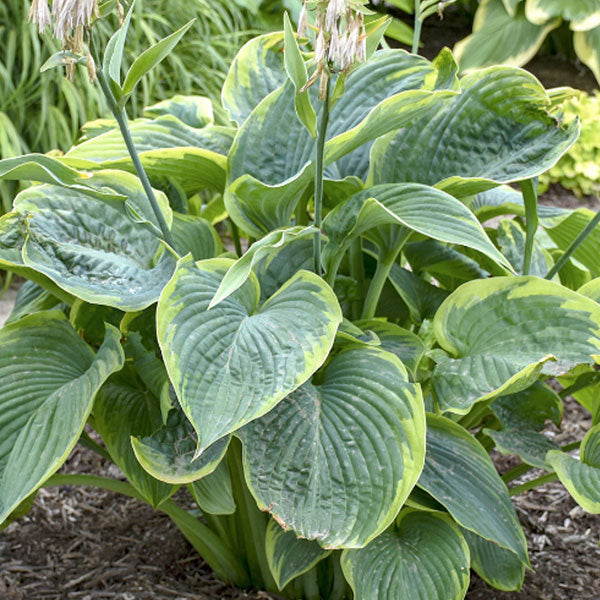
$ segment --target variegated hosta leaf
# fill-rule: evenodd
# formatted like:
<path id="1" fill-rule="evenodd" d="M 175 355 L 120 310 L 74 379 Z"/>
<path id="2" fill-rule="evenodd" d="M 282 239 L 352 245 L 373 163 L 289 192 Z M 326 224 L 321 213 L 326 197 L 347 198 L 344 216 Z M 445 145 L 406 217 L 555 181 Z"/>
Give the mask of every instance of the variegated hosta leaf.
<path id="1" fill-rule="evenodd" d="M 128 386 L 122 381 L 110 382 L 103 386 L 97 396 L 93 411 L 95 425 L 103 440 L 112 458 L 131 483 L 148 503 L 156 508 L 176 491 L 176 487 L 163 482 L 148 474 L 140 465 L 134 453 L 131 443 L 131 436 L 140 436 L 149 435 L 162 425 L 159 402 L 147 391 Z"/>
<path id="2" fill-rule="evenodd" d="M 68 166 L 56 158 L 40 154 L 31 154 L 22 156 L 0 160 L 0 180 L 29 181 L 50 184 L 86 192 L 101 197 L 115 198 L 115 193 L 110 190 L 96 188 L 92 183 L 93 179 L 89 174 L 80 172 Z"/>
<path id="3" fill-rule="evenodd" d="M 527 63 L 537 53 L 548 33 L 560 25 L 561 20 L 557 18 L 548 21 L 541 25 L 530 22 L 525 15 L 523 5 L 516 7 L 513 14 L 509 14 L 502 0 L 482 0 L 477 10 L 473 23 L 473 33 L 456 44 L 454 48 L 455 55 L 462 71 L 468 71 L 478 68 L 499 64 L 521 66 Z"/>
<path id="4" fill-rule="evenodd" d="M 187 486 L 199 508 L 205 513 L 217 515 L 224 515 L 233 514 L 236 509 L 236 505 L 233 495 L 231 479 L 229 469 L 226 460 L 221 460 L 215 470 L 199 479 L 194 481 Z"/>
<path id="5" fill-rule="evenodd" d="M 68 303 L 72 303 L 73 297 L 58 286 L 48 278 L 32 269 L 25 266 L 22 255 L 23 247 L 27 233 L 27 220 L 26 216 L 11 212 L 0 217 L 0 268 L 14 273 L 31 281 L 61 300 Z"/>
<path id="6" fill-rule="evenodd" d="M 487 540 L 468 530 L 463 528 L 462 533 L 470 548 L 471 567 L 478 575 L 494 588 L 506 591 L 517 591 L 521 589 L 525 575 L 525 566 L 514 553 L 501 547 L 494 543 Z"/>
<path id="7" fill-rule="evenodd" d="M 99 388 L 112 373 L 121 369 L 124 359 L 118 330 L 108 326 L 105 341 L 96 355 L 78 336 L 60 311 L 49 311 L 28 316 L 0 330 L 0 377 L 2 384 L 0 391 L 0 524 L 4 521 L 12 511 L 62 465 L 79 438 L 92 407 L 94 398 Z"/>
<path id="8" fill-rule="evenodd" d="M 52 186 L 40 186 L 26 189 L 15 198 L 15 212 L 26 217 L 27 233 L 22 252 L 24 264 L 47 277 L 67 292 L 90 303 L 103 304 L 127 311 L 139 310 L 155 302 L 174 269 L 174 260 L 166 252 L 155 264 L 155 259 L 161 246 L 152 226 L 133 220 L 130 206 L 141 219 L 152 223 L 147 206 L 142 204 L 143 191 L 137 178 L 126 173 L 107 171 L 95 175 L 96 183 L 128 193 L 128 200 L 95 198 L 84 192 Z M 166 218 L 171 216 L 169 208 L 165 213 Z M 167 199 L 159 193 L 162 203 Z"/>
<path id="9" fill-rule="evenodd" d="M 429 493 L 447 509 L 460 525 L 497 544 L 515 553 L 524 564 L 528 565 L 527 547 L 525 538 L 509 496 L 506 486 L 498 474 L 484 447 L 464 428 L 446 418 L 427 414 L 427 450 L 425 464 L 418 485 Z"/>
<path id="10" fill-rule="evenodd" d="M 241 126 L 253 110 L 264 98 L 284 84 L 287 78 L 283 63 L 283 32 L 274 32 L 255 37 L 243 46 L 232 63 L 222 89 L 221 100 L 228 113 L 231 120 Z"/>
<path id="11" fill-rule="evenodd" d="M 461 93 L 439 108 L 433 118 L 424 119 L 407 128 L 383 137 L 374 144 L 371 155 L 371 168 L 368 184 L 411 182 L 433 185 L 458 197 L 470 196 L 500 184 L 534 177 L 551 168 L 576 140 L 580 129 L 576 120 L 565 128 L 558 126 L 556 120 L 548 112 L 550 101 L 547 93 L 535 77 L 521 69 L 498 66 L 475 72 L 461 79 Z"/>
<path id="12" fill-rule="evenodd" d="M 258 237 L 275 228 L 287 225 L 299 197 L 312 180 L 314 140 L 297 118 L 294 100 L 295 88 L 290 81 L 261 100 L 237 133 L 228 160 L 228 185 L 225 200 L 229 213 L 244 230 Z M 437 107 L 455 94 L 448 91 L 425 91 L 435 87 L 436 68 L 426 60 L 398 50 L 377 53 L 369 63 L 359 67 L 347 78 L 345 95 L 332 108 L 325 151 L 328 179 L 340 180 L 348 176 L 366 177 L 369 157 L 369 142 L 389 131 L 404 126 Z M 320 108 L 315 89 L 311 88 L 314 106 Z"/>
<path id="13" fill-rule="evenodd" d="M 235 262 L 227 272 L 208 308 L 214 307 L 242 286 L 248 278 L 253 267 L 262 260 L 278 254 L 282 248 L 298 239 L 308 238 L 312 240 L 318 228 L 296 226 L 273 231 L 260 240 L 251 245 L 245 254 Z"/>
<path id="14" fill-rule="evenodd" d="M 206 188 L 222 191 L 224 187 L 226 162 L 226 157 L 233 139 L 234 132 L 232 128 L 213 126 L 198 128 L 190 127 L 171 114 L 152 119 L 137 119 L 130 124 L 133 140 L 140 157 L 141 161 L 154 185 L 163 185 L 173 178 L 189 196 L 200 190 Z M 102 169 L 118 169 L 136 173 L 122 137 L 118 129 L 113 129 L 73 147 L 62 160 L 66 164 L 76 168 L 93 170 Z"/>
<path id="15" fill-rule="evenodd" d="M 212 103 L 210 98 L 202 96 L 194 96 L 176 95 L 159 102 L 151 106 L 145 107 L 143 112 L 144 116 L 149 118 L 154 119 L 167 115 L 171 115 L 176 117 L 185 124 L 193 128 L 203 128 L 213 124 L 214 119 Z"/>
<path id="16" fill-rule="evenodd" d="M 594 216 L 594 212 L 584 207 L 573 211 L 564 211 L 553 216 L 542 216 L 540 222 L 552 240 L 562 251 L 566 250 L 588 224 Z M 573 253 L 573 257 L 588 268 L 593 278 L 600 276 L 600 265 L 598 258 L 600 251 L 600 230 L 596 226 Z"/>
<path id="17" fill-rule="evenodd" d="M 559 449 L 557 445 L 540 432 L 545 426 L 547 420 L 551 420 L 558 426 L 562 418 L 563 406 L 561 398 L 547 385 L 539 381 L 531 387 L 518 393 L 500 397 L 492 402 L 491 407 L 502 425 L 502 430 L 498 431 L 484 428 L 485 433 L 493 439 L 499 451 L 509 454 L 516 454 L 525 462 L 534 466 L 548 470 L 552 470 L 545 458 L 548 451 Z"/>
<path id="18" fill-rule="evenodd" d="M 154 477 L 163 481 L 175 484 L 182 483 L 190 483 L 203 477 L 213 472 L 224 457 L 230 440 L 229 436 L 222 438 L 210 446 L 199 456 L 195 456 L 197 445 L 194 429 L 180 409 L 176 407 L 169 412 L 167 424 L 160 428 L 160 421 L 154 431 L 147 434 L 138 434 L 146 437 L 132 437 L 131 441 L 136 457 L 144 469 Z"/>
<path id="19" fill-rule="evenodd" d="M 270 512 L 283 528 L 292 530 L 301 537 L 317 541 L 326 548 L 362 547 L 390 525 L 419 477 L 424 453 L 424 408 L 420 387 L 409 382 L 405 368 L 395 355 L 370 346 L 361 346 L 342 351 L 330 361 L 316 383 L 307 383 L 291 394 L 266 415 L 245 427 L 239 433 L 244 445 L 244 457 L 247 483 L 260 508 Z"/>
<path id="20" fill-rule="evenodd" d="M 478 220 L 464 204 L 446 192 L 421 184 L 404 183 L 378 185 L 367 189 L 357 194 L 328 214 L 324 222 L 324 230 L 330 239 L 331 246 L 326 247 L 324 260 L 331 261 L 344 250 L 352 239 L 382 225 L 399 225 L 405 228 L 445 242 L 462 245 L 476 249 L 507 269 L 512 269 L 506 258 L 499 252 L 486 235 Z"/>
<path id="21" fill-rule="evenodd" d="M 539 25 L 545 24 L 553 18 L 560 17 L 569 22 L 570 29 L 574 31 L 586 31 L 594 28 L 600 25 L 600 6 L 596 0 L 526 0 L 525 7 L 525 13 L 528 20 L 533 23 Z"/>
<path id="22" fill-rule="evenodd" d="M 600 26 L 588 31 L 581 31 L 575 32 L 573 39 L 575 52 L 580 60 L 594 73 L 596 80 L 600 82 Z"/>
<path id="23" fill-rule="evenodd" d="M 286 531 L 279 526 L 277 522 L 271 519 L 267 526 L 265 544 L 266 555 L 271 573 L 279 589 L 282 590 L 289 582 L 313 568 L 320 561 L 332 552 L 325 550 L 314 541 L 299 539 L 292 531 Z"/>
<path id="24" fill-rule="evenodd" d="M 364 548 L 357 550 L 345 550 L 342 555 L 341 563 L 344 574 L 354 592 L 354 599 L 362 600 L 463 600 L 469 585 L 469 548 L 456 524 L 445 515 L 410 510 L 401 514 L 396 528 L 379 536 Z"/>
<path id="25" fill-rule="evenodd" d="M 534 383 L 542 372 L 551 375 L 564 374 L 578 364 L 592 364 L 600 351 L 600 305 L 556 283 L 533 277 L 498 277 L 470 282 L 460 287 L 447 298 L 436 314 L 434 323 L 437 341 L 453 358 L 437 363 L 431 380 L 441 410 L 462 414 L 468 412 L 474 403 L 524 390 Z"/>
<path id="26" fill-rule="evenodd" d="M 378 319 L 369 319 L 356 322 L 356 325 L 365 331 L 374 333 L 378 338 L 381 348 L 397 356 L 407 368 L 414 378 L 419 363 L 425 352 L 425 346 L 422 340 L 415 334 L 411 331 L 402 328 L 395 324 Z"/>
<path id="27" fill-rule="evenodd" d="M 588 282 L 578 289 L 578 293 L 588 297 L 596 301 L 596 302 L 600 302 L 600 276 Z"/>
<path id="28" fill-rule="evenodd" d="M 593 514 L 600 514 L 600 423 L 590 429 L 583 440 L 580 449 L 580 460 L 560 451 L 552 451 L 548 453 L 546 458 L 556 472 L 560 480 L 580 506 L 586 511 Z"/>
<path id="29" fill-rule="evenodd" d="M 332 345 L 337 327 L 342 318 L 337 299 L 324 281 L 312 273 L 299 271 L 259 308 L 260 289 L 254 274 L 231 296 L 209 311 L 208 307 L 232 261 L 223 258 L 201 261 L 195 264 L 189 256 L 179 261 L 175 274 L 161 295 L 157 313 L 157 331 L 166 366 L 180 403 L 198 435 L 198 454 L 214 442 L 269 411 L 288 394 L 305 382 L 324 361 Z"/>

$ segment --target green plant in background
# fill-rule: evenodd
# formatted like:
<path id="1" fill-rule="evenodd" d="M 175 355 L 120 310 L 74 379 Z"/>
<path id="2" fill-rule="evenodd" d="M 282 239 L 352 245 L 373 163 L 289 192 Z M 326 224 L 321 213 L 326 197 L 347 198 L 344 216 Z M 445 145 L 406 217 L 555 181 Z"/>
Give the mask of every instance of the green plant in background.
<path id="1" fill-rule="evenodd" d="M 96 86 L 90 85 L 85 71 L 76 72 L 74 81 L 65 78 L 59 69 L 40 73 L 40 69 L 48 58 L 60 49 L 60 45 L 48 32 L 38 36 L 37 28 L 26 20 L 31 2 L 23 0 L 6 0 L 0 3 L 0 31 L 3 41 L 0 50 L 0 159 L 35 151 L 67 150 L 77 138 L 81 125 L 107 113 L 106 102 Z M 142 107 L 178 93 L 207 95 L 217 101 L 228 67 L 238 50 L 256 28 L 268 27 L 269 4 L 240 0 L 229 2 L 201 0 L 143 0 L 138 3 L 132 18 L 131 39 L 124 57 L 125 65 L 132 64 L 137 46 L 152 44 L 195 17 L 194 36 L 185 41 L 154 71 L 148 75 L 137 89 L 130 106 L 134 114 L 139 114 Z M 98 21 L 94 31 L 98 44 L 104 47 L 114 28 L 116 15 Z M 4 183 L 0 187 L 0 195 L 5 211 L 9 210 L 15 188 Z M 100 2 L 100 13 L 109 12 L 116 4 L 115 0 Z M 265 17 L 259 12 L 262 5 Z"/>
<path id="2" fill-rule="evenodd" d="M 581 135 L 577 141 L 553 168 L 541 177 L 540 182 L 545 186 L 551 183 L 557 183 L 572 191 L 580 198 L 587 195 L 598 194 L 600 190 L 600 93 L 596 92 L 593 96 L 580 91 L 579 97 L 568 100 L 560 106 L 566 120 L 571 121 L 578 117 L 581 122 Z"/>
<path id="3" fill-rule="evenodd" d="M 215 125 L 209 100 L 179 96 L 150 107 L 143 118 L 128 122 L 123 109 L 146 73 L 167 56 L 188 25 L 141 54 L 124 76 L 121 66 L 129 17 L 96 61 L 99 83 L 116 120 L 91 123 L 84 140 L 60 158 L 33 154 L 0 161 L 0 179 L 40 182 L 15 196 L 12 212 L 0 218 L 0 265 L 27 278 L 9 322 L 0 332 L 0 523 L 23 516 L 39 486 L 98 485 L 145 501 L 167 514 L 220 577 L 243 587 L 259 587 L 290 598 L 461 600 L 467 592 L 470 566 L 498 589 L 520 589 L 528 563 L 526 541 L 509 497 L 558 477 L 586 510 L 600 513 L 600 381 L 594 367 L 600 353 L 599 217 L 585 210 L 537 209 L 535 180 L 569 149 L 578 136 L 578 122 L 562 126 L 550 113 L 551 97 L 531 74 L 509 67 L 493 67 L 459 79 L 453 55 L 445 49 L 433 62 L 400 50 L 376 50 L 386 22 L 363 24 L 363 2 L 306 3 L 317 15 L 317 35 L 298 39 L 286 19 L 285 30 L 253 38 L 237 54 L 222 89 L 222 104 L 234 126 Z M 542 434 L 547 422 L 561 423 L 563 396 L 572 394 L 593 414 L 594 426 L 582 440 L 579 461 Z M 118 465 L 129 481 L 56 473 L 77 442 L 92 448 Z M 523 463 L 500 478 L 488 455 L 493 448 L 520 457 Z M 198 506 L 196 513 L 183 509 L 170 497 L 185 487 Z M 237 250 L 229 250 L 213 224 L 228 220 Z M 506 488 L 532 467 L 547 471 L 541 478 Z M 504 215 L 497 229 L 487 231 L 480 223 Z M 546 381 L 559 376 L 565 389 L 558 395 Z M 104 448 L 83 431 L 86 424 L 102 438 Z M 524 195 L 501 184 L 520 182 Z"/>
<path id="4" fill-rule="evenodd" d="M 563 21 L 567 23 L 573 33 L 572 41 L 575 52 L 579 59 L 591 69 L 600 83 L 600 4 L 595 0 L 482 0 L 476 12 L 473 25 L 473 33 L 455 46 L 454 51 L 462 71 L 467 72 L 473 69 L 495 64 L 505 64 L 519 66 L 526 64 L 537 53 L 548 34 L 559 27 Z"/>

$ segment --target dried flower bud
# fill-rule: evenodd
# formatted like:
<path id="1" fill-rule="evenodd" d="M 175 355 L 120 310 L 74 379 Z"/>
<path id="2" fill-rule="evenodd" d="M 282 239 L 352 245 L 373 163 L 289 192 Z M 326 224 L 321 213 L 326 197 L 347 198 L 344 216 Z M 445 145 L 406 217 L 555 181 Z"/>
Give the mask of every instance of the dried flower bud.
<path id="1" fill-rule="evenodd" d="M 51 16 L 48 4 L 48 0 L 32 0 L 32 1 L 28 16 L 28 20 L 37 25 L 40 33 L 43 33 L 46 28 L 51 24 Z"/>
<path id="2" fill-rule="evenodd" d="M 57 39 L 61 40 L 64 46 L 66 42 L 68 48 L 76 51 L 77 45 L 73 49 L 70 44 L 70 40 L 75 40 L 84 34 L 78 32 L 91 24 L 92 17 L 98 15 L 98 11 L 97 0 L 54 0 L 52 8 L 52 12 L 55 22 L 54 34 Z"/>
<path id="3" fill-rule="evenodd" d="M 303 37 L 306 32 L 308 23 L 307 22 L 307 12 L 306 1 L 303 1 L 302 8 L 299 16 L 298 27 L 297 33 L 299 37 Z"/>
<path id="4" fill-rule="evenodd" d="M 305 0 L 302 9 L 299 21 L 298 34 L 302 36 L 307 26 L 306 12 L 308 3 L 318 11 L 315 20 L 316 37 L 314 51 L 314 63 L 317 69 L 303 88 L 307 88 L 319 79 L 319 95 L 323 100 L 330 71 L 342 71 L 347 73 L 355 63 L 366 60 L 366 35 L 363 15 L 356 7 L 357 3 L 366 4 L 361 0 L 323 0 L 315 2 Z"/>

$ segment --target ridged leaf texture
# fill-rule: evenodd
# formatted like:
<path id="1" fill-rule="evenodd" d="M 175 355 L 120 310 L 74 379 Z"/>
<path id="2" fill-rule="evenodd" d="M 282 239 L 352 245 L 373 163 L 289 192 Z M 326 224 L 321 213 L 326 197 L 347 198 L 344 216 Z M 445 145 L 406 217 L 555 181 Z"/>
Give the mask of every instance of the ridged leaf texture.
<path id="1" fill-rule="evenodd" d="M 253 273 L 243 286 L 210 311 L 208 307 L 232 261 L 225 259 L 215 259 L 194 263 L 190 256 L 179 261 L 175 274 L 164 290 L 157 310 L 157 332 L 165 363 L 180 403 L 198 436 L 198 454 L 214 442 L 267 412 L 287 395 L 307 380 L 324 361 L 332 345 L 336 329 L 341 320 L 341 311 L 332 290 L 317 276 L 306 271 L 299 271 L 259 308 L 260 288 Z"/>
<path id="2" fill-rule="evenodd" d="M 307 383 L 290 395 L 265 416 L 244 428 L 240 433 L 244 446 L 244 460 L 247 483 L 261 509 L 269 511 L 283 528 L 293 530 L 298 536 L 317 541 L 325 548 L 362 547 L 390 525 L 419 477 L 424 453 L 424 408 L 420 387 L 408 381 L 407 372 L 396 356 L 374 347 L 363 346 L 342 351 L 329 362 L 316 382 Z"/>
<path id="3" fill-rule="evenodd" d="M 0 393 L 0 524 L 24 500 L 61 466 L 78 440 L 91 410 L 94 398 L 99 388 L 110 375 L 122 367 L 125 356 L 119 344 L 120 333 L 108 325 L 105 341 L 96 355 L 78 336 L 61 312 L 49 311 L 28 316 L 0 330 L 0 378 L 2 382 Z"/>

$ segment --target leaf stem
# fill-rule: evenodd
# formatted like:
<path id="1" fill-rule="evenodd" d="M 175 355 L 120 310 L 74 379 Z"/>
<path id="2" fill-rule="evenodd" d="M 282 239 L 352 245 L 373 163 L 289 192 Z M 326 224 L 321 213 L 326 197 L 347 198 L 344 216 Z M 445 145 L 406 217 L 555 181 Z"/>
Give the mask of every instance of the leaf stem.
<path id="1" fill-rule="evenodd" d="M 509 495 L 512 497 L 521 494 L 534 488 L 545 484 L 554 481 L 558 480 L 558 475 L 555 473 L 550 473 L 540 477 L 509 489 Z"/>
<path id="2" fill-rule="evenodd" d="M 239 232 L 238 228 L 234 221 L 229 217 L 228 219 L 230 224 L 232 236 L 236 253 L 238 257 L 242 257 L 242 250 Z"/>
<path id="3" fill-rule="evenodd" d="M 363 309 L 362 319 L 370 319 L 374 317 L 384 285 L 391 270 L 400 251 L 402 246 L 398 247 L 383 254 L 378 261 L 375 273 L 368 290 Z"/>
<path id="4" fill-rule="evenodd" d="M 202 557 L 221 579 L 232 582 L 241 587 L 247 587 L 250 583 L 244 566 L 227 545 L 210 528 L 178 506 L 171 500 L 166 500 L 157 508 L 170 517 Z M 143 501 L 142 497 L 132 485 L 126 482 L 98 476 L 83 474 L 61 474 L 54 474 L 44 483 L 44 487 L 53 487 L 71 485 L 78 485 L 96 487 L 128 496 Z"/>
<path id="5" fill-rule="evenodd" d="M 353 279 L 357 282 L 357 299 L 352 302 L 352 316 L 353 320 L 357 320 L 360 318 L 361 310 L 361 303 L 364 296 L 365 278 L 362 248 L 362 241 L 360 237 L 357 238 L 351 242 L 349 254 L 351 274 Z"/>
<path id="6" fill-rule="evenodd" d="M 414 0 L 414 28 L 412 46 L 411 52 L 414 54 L 418 54 L 419 49 L 422 26 L 421 11 L 420 0 Z"/>
<path id="7" fill-rule="evenodd" d="M 267 519 L 267 515 L 259 510 L 254 499 L 246 486 L 243 468 L 242 449 L 241 442 L 234 438 L 231 442 L 227 455 L 228 463 L 230 471 L 234 497 L 237 506 L 238 522 L 240 526 L 248 561 L 249 570 L 252 583 L 259 587 L 263 587 L 268 591 L 278 592 L 278 589 L 270 571 L 266 555 L 265 546 Z"/>
<path id="8" fill-rule="evenodd" d="M 551 280 L 562 268 L 577 249 L 594 229 L 600 221 L 600 210 L 579 234 L 575 239 L 568 247 L 559 259 L 553 266 L 547 274 L 545 278 Z"/>
<path id="9" fill-rule="evenodd" d="M 113 459 L 107 451 L 101 446 L 92 439 L 87 432 L 83 431 L 79 440 L 79 443 L 95 452 L 112 463 L 114 463 Z"/>
<path id="10" fill-rule="evenodd" d="M 322 216 L 324 165 L 324 152 L 327 128 L 329 119 L 330 83 L 328 79 L 326 87 L 324 100 L 319 120 L 317 136 L 315 166 L 314 207 L 314 223 L 317 230 L 314 237 L 314 248 L 313 252 L 315 267 L 315 271 L 318 275 L 322 275 L 321 250 L 321 238 Z"/>
<path id="11" fill-rule="evenodd" d="M 97 68 L 97 78 L 108 105 L 119 127 L 122 136 L 142 186 L 150 204 L 161 231 L 163 239 L 172 249 L 176 249 L 175 243 L 161 209 L 156 198 L 148 177 L 139 157 L 129 128 L 127 116 L 124 109 L 120 110 L 102 68 Z"/>
<path id="12" fill-rule="evenodd" d="M 522 275 L 528 275 L 530 270 L 533 251 L 535 234 L 538 227 L 537 200 L 537 187 L 535 179 L 529 179 L 521 182 L 521 188 L 525 205 L 526 221 L 526 236 L 525 247 L 522 270 Z"/>

